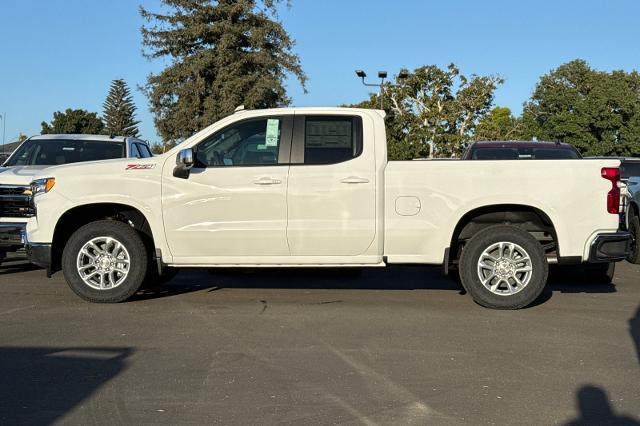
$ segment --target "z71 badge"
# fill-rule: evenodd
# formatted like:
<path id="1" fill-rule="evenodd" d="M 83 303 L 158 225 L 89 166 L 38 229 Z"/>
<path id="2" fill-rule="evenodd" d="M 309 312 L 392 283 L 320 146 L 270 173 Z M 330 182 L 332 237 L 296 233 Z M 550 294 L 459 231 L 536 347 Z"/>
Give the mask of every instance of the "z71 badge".
<path id="1" fill-rule="evenodd" d="M 156 164 L 129 164 L 126 166 L 126 170 L 144 170 L 156 168 L 155 167 Z"/>

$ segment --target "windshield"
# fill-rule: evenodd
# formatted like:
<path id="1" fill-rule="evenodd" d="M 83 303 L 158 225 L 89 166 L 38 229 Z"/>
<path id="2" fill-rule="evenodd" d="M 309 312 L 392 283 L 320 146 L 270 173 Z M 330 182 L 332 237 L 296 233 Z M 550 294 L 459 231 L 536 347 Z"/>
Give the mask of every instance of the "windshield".
<path id="1" fill-rule="evenodd" d="M 25 166 L 48 165 L 59 165 L 78 162 L 103 160 L 121 158 L 125 158 L 125 144 L 121 142 L 82 140 L 45 139 L 41 140 L 29 140 L 22 144 L 3 166 Z"/>
<path id="2" fill-rule="evenodd" d="M 472 159 L 477 160 L 507 160 L 530 159 L 580 159 L 579 153 L 571 148 L 519 147 L 476 147 L 472 152 Z"/>

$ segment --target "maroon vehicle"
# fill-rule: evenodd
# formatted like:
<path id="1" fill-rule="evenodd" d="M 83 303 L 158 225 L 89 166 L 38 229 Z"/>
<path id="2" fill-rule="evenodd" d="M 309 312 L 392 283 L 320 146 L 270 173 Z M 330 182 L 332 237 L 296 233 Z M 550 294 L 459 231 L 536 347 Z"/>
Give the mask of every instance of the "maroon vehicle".
<path id="1" fill-rule="evenodd" d="M 465 151 L 462 157 L 463 160 L 529 160 L 542 159 L 546 160 L 553 159 L 581 159 L 582 157 L 578 150 L 570 144 L 557 142 L 519 141 L 480 141 L 471 144 Z"/>

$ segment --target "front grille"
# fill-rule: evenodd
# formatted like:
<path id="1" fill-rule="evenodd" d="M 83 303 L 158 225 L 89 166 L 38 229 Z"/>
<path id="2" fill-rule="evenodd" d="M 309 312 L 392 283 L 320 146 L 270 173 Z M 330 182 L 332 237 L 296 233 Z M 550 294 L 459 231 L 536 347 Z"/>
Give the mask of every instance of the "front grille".
<path id="1" fill-rule="evenodd" d="M 30 188 L 27 186 L 9 185 L 0 185 L 0 217 L 30 217 L 34 215 L 34 210 L 31 204 L 30 196 L 28 192 Z"/>

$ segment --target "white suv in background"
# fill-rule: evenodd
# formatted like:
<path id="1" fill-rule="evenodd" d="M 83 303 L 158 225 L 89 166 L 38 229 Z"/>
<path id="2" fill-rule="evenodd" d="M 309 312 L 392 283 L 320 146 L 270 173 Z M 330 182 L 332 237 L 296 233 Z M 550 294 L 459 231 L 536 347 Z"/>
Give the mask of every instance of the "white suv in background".
<path id="1" fill-rule="evenodd" d="M 31 137 L 23 142 L 10 156 L 0 168 L 0 262 L 5 258 L 7 253 L 19 250 L 24 245 L 24 231 L 27 220 L 35 214 L 30 202 L 30 183 L 35 175 L 44 169 L 53 166 L 71 163 L 124 158 L 147 158 L 152 156 L 149 144 L 139 139 L 126 137 L 113 137 L 102 135 L 49 134 Z"/>

